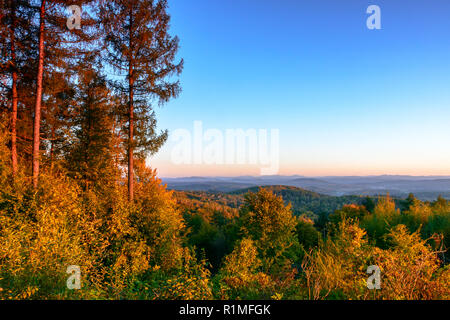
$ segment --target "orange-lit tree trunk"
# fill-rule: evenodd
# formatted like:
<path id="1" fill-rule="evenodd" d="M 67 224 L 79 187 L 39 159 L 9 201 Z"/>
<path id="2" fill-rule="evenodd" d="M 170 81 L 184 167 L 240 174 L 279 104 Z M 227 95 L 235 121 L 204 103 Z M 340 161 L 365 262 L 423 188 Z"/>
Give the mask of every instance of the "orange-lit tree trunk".
<path id="1" fill-rule="evenodd" d="M 17 151 L 17 133 L 16 129 L 17 117 L 17 107 L 18 103 L 17 84 L 17 66 L 16 62 L 15 39 L 16 19 L 15 4 L 15 0 L 12 0 L 12 21 L 10 33 L 11 35 L 11 44 L 12 72 L 12 99 L 11 122 L 11 152 L 12 170 L 12 174 L 14 180 L 17 173 L 18 168 Z"/>
<path id="2" fill-rule="evenodd" d="M 46 0 L 41 0 L 40 15 L 39 40 L 39 56 L 38 67 L 37 82 L 36 97 L 34 114 L 33 137 L 32 165 L 32 174 L 33 184 L 34 188 L 37 188 L 39 175 L 40 147 L 40 133 L 41 111 L 42 93 L 43 73 L 44 57 L 45 23 L 45 10 Z"/>
<path id="3" fill-rule="evenodd" d="M 134 161 L 133 157 L 134 146 L 133 142 L 134 124 L 134 103 L 133 105 L 134 93 L 133 87 L 134 83 L 133 74 L 133 69 L 132 56 L 129 59 L 129 68 L 128 72 L 129 86 L 129 111 L 128 109 L 129 117 L 129 131 L 128 154 L 128 198 L 131 203 L 134 199 Z M 133 36 L 133 13 L 130 9 L 130 22 L 129 45 L 131 49 L 133 42 L 132 38 Z"/>
<path id="4" fill-rule="evenodd" d="M 129 133 L 128 156 L 128 197 L 130 202 L 132 202 L 134 198 L 134 165 L 133 152 L 133 148 L 134 142 L 133 144 L 134 135 L 133 137 L 134 127 L 134 108 L 133 101 L 134 97 L 133 90 L 132 66 L 130 66 L 130 76 L 129 83 L 130 87 L 129 98 Z"/>

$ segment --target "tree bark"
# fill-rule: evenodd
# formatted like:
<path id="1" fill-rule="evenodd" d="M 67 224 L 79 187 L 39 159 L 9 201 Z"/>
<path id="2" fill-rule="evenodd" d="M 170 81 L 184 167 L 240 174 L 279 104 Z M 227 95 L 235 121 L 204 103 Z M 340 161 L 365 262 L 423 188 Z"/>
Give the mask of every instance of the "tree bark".
<path id="1" fill-rule="evenodd" d="M 129 111 L 128 109 L 129 117 L 129 130 L 128 153 L 128 198 L 129 202 L 133 202 L 134 198 L 134 161 L 133 157 L 134 145 L 133 135 L 134 133 L 134 106 L 133 101 L 134 97 L 134 93 L 133 84 L 134 86 L 133 69 L 132 55 L 130 52 L 129 59 L 129 68 L 128 72 L 129 88 Z M 133 39 L 133 10 L 130 10 L 130 18 L 129 41 L 129 50 L 132 51 Z"/>
<path id="2" fill-rule="evenodd" d="M 134 199 L 134 164 L 133 153 L 134 149 L 133 145 L 134 121 L 134 111 L 133 98 L 134 94 L 132 86 L 133 86 L 133 80 L 131 77 L 129 81 L 130 86 L 129 99 L 129 134 L 128 157 L 128 198 L 131 203 Z M 131 73 L 132 75 L 132 68 Z"/>
<path id="3" fill-rule="evenodd" d="M 42 0 L 40 10 L 40 17 L 39 40 L 39 56 L 37 80 L 36 100 L 35 105 L 34 115 L 33 138 L 32 170 L 32 174 L 33 184 L 34 188 L 37 188 L 39 175 L 40 147 L 40 129 L 41 113 L 42 91 L 43 73 L 44 57 L 45 23 L 45 7 L 46 1 Z"/>
<path id="4" fill-rule="evenodd" d="M 12 172 L 12 176 L 14 181 L 17 174 L 18 167 L 17 152 L 17 133 L 16 129 L 17 117 L 17 107 L 18 103 L 17 84 L 17 77 L 18 79 L 16 61 L 15 40 L 16 18 L 16 12 L 15 1 L 13 0 L 11 9 L 12 11 L 11 43 L 12 72 L 12 99 L 11 122 L 11 150 Z"/>

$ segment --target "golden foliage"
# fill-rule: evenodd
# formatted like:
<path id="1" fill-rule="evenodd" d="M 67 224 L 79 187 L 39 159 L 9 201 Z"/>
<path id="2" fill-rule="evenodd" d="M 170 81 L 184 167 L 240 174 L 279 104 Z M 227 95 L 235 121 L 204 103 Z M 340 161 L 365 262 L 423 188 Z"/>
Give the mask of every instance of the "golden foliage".
<path id="1" fill-rule="evenodd" d="M 404 225 L 398 225 L 392 229 L 388 236 L 391 243 L 392 247 L 387 250 L 382 250 L 376 249 L 374 256 L 375 264 L 380 267 L 382 274 L 382 291 L 380 294 L 383 299 L 404 299 L 408 300 L 427 299 L 448 299 L 450 292 L 448 268 L 443 270 L 439 270 L 441 263 L 438 258 L 437 252 L 433 251 L 430 246 L 426 244 L 427 240 L 422 240 L 418 232 L 410 234 Z"/>
<path id="2" fill-rule="evenodd" d="M 304 278 L 310 299 L 401 299 L 449 299 L 449 272 L 448 267 L 442 268 L 442 264 L 437 255 L 438 252 L 432 250 L 426 240 L 422 240 L 419 233 L 409 233 L 404 225 L 395 226 L 388 235 L 391 247 L 385 250 L 369 245 L 365 236 L 365 231 L 355 224 L 344 220 L 339 226 L 339 231 L 333 239 L 329 239 L 316 251 L 310 252 L 305 258 L 302 265 L 304 273 Z M 367 275 L 366 270 L 369 265 L 377 265 L 381 270 L 381 290 L 369 290 L 366 286 Z"/>
<path id="3" fill-rule="evenodd" d="M 153 266 L 159 266 L 162 271 L 169 273 L 183 266 L 183 253 L 180 234 L 185 226 L 172 196 L 155 176 L 155 172 L 147 168 L 140 168 L 138 177 L 142 180 L 137 185 L 138 201 L 132 205 L 127 202 L 125 186 L 117 184 L 107 190 L 108 194 L 99 194 L 92 190 L 83 190 L 71 179 L 42 173 L 38 192 L 18 188 L 14 191 L 3 190 L 0 196 L 0 284 L 0 298 L 19 297 L 46 299 L 73 298 L 96 298 L 105 297 L 124 298 L 133 294 L 129 292 L 129 286 L 140 278 L 153 271 Z M 67 290 L 66 283 L 68 276 L 65 271 L 69 265 L 79 265 L 82 273 L 82 290 Z"/>
<path id="4" fill-rule="evenodd" d="M 360 299 L 363 297 L 365 284 L 364 279 L 366 278 L 364 266 L 370 253 L 370 248 L 368 245 L 365 231 L 359 227 L 356 223 L 344 219 L 339 225 L 336 235 L 320 245 L 317 250 L 313 250 L 306 255 L 302 264 L 302 268 L 307 289 L 307 295 L 309 299 L 326 299 L 332 294 L 344 295 L 349 298 L 356 299 Z"/>
<path id="5" fill-rule="evenodd" d="M 251 298 L 252 295 L 259 294 L 264 295 L 265 292 L 270 291 L 273 284 L 270 276 L 262 272 L 258 271 L 261 266 L 261 261 L 258 257 L 258 252 L 254 241 L 250 239 L 244 238 L 236 246 L 232 253 L 225 258 L 225 262 L 220 275 L 221 286 L 220 291 L 222 298 L 244 299 Z"/>

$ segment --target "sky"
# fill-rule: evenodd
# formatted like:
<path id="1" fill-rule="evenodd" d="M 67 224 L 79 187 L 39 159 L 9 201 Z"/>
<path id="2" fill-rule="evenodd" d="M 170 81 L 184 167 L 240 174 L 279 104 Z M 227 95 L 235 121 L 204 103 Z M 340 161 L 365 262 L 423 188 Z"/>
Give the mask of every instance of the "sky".
<path id="1" fill-rule="evenodd" d="M 194 140 L 194 122 L 200 121 L 204 132 L 210 128 L 225 135 L 228 130 L 245 129 L 266 130 L 269 136 L 277 129 L 279 133 L 279 149 L 274 148 L 279 161 L 276 174 L 286 175 L 297 174 L 308 176 L 401 174 L 416 175 L 450 175 L 450 0 L 371 0 L 257 0 L 169 0 L 172 33 L 180 38 L 179 57 L 184 59 L 184 70 L 179 79 L 183 90 L 179 97 L 160 107 L 155 108 L 159 129 L 169 129 L 169 140 L 156 155 L 149 157 L 148 162 L 163 177 L 260 175 L 262 163 L 227 163 L 202 161 L 195 163 L 177 161 L 173 152 L 190 149 L 195 153 L 194 141 L 190 147 L 184 139 L 174 140 L 179 132 L 189 132 Z M 366 23 L 370 15 L 366 11 L 369 5 L 379 5 L 381 12 L 381 30 L 368 30 Z M 204 151 L 209 142 L 205 140 L 201 143 Z"/>

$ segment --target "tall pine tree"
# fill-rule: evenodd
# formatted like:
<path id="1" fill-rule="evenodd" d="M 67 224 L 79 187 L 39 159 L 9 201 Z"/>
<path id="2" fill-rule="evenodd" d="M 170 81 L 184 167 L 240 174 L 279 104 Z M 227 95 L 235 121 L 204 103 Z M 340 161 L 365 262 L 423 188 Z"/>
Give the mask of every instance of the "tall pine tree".
<path id="1" fill-rule="evenodd" d="M 155 132 L 156 122 L 155 117 L 152 111 L 153 103 L 163 104 L 172 98 L 177 97 L 181 89 L 178 81 L 172 81 L 173 77 L 182 73 L 183 61 L 175 61 L 179 45 L 178 38 L 169 35 L 169 25 L 170 17 L 167 11 L 168 4 L 166 0 L 113 0 L 111 1 L 102 1 L 102 7 L 100 13 L 106 37 L 106 49 L 108 62 L 121 76 L 119 80 L 114 81 L 114 87 L 121 93 L 126 95 L 128 125 L 126 129 L 128 134 L 127 147 L 128 175 L 128 199 L 133 202 L 134 192 L 134 157 L 144 158 L 147 154 L 157 152 L 167 138 L 167 131 L 160 134 Z"/>
<path id="2" fill-rule="evenodd" d="M 114 163 L 114 143 L 115 133 L 113 129 L 115 120 L 114 115 L 115 106 L 118 102 L 107 86 L 106 80 L 87 62 L 81 65 L 80 64 L 78 88 L 76 96 L 77 102 L 73 111 L 73 116 L 71 126 L 74 137 L 66 155 L 69 174 L 75 178 L 79 178 L 85 188 L 98 185 L 105 181 L 105 179 L 114 180 L 113 173 L 115 169 Z"/>
<path id="3" fill-rule="evenodd" d="M 13 178 L 16 176 L 18 169 L 18 142 L 17 144 L 18 132 L 17 127 L 19 103 L 25 101 L 24 97 L 20 97 L 20 88 L 26 83 L 29 88 L 26 75 L 31 69 L 28 63 L 30 57 L 32 57 L 34 48 L 32 44 L 33 25 L 32 24 L 33 11 L 28 1 L 24 0 L 2 0 L 0 11 L 0 50 L 1 54 L 0 63 L 0 71 L 4 80 L 0 84 L 0 90 L 4 99 L 9 101 L 10 107 L 6 109 L 10 114 L 10 142 L 12 174 Z"/>
<path id="4" fill-rule="evenodd" d="M 97 2 L 92 0 L 80 0 L 69 3 L 64 0 L 42 0 L 37 2 L 39 31 L 37 36 L 38 48 L 38 68 L 36 78 L 36 89 L 34 110 L 32 156 L 32 177 L 34 187 L 37 187 L 39 174 L 41 147 L 41 114 L 42 110 L 43 92 L 47 96 L 54 94 L 58 94 L 61 92 L 52 92 L 52 88 L 48 87 L 45 91 L 45 77 L 53 72 L 62 73 L 69 77 L 69 70 L 72 63 L 87 53 L 87 44 L 97 39 L 98 34 L 92 30 L 98 30 L 96 20 L 87 14 L 91 10 L 83 10 L 82 25 L 81 29 L 68 30 L 67 21 L 69 17 L 67 10 L 69 5 L 74 4 L 82 8 Z"/>

